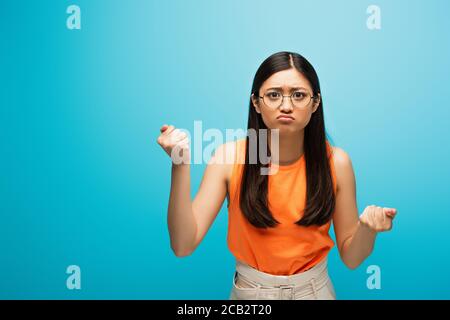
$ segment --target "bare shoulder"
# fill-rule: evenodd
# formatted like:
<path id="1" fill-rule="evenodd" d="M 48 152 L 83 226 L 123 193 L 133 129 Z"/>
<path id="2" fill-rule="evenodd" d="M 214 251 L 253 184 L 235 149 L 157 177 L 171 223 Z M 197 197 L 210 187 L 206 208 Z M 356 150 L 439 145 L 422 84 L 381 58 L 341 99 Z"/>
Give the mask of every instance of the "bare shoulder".
<path id="1" fill-rule="evenodd" d="M 333 155 L 333 161 L 335 169 L 338 189 L 344 184 L 348 181 L 351 181 L 354 175 L 351 158 L 346 151 L 339 147 L 334 146 L 332 147 Z"/>
<path id="2" fill-rule="evenodd" d="M 214 163 L 221 165 L 223 167 L 226 181 L 229 182 L 231 178 L 233 166 L 235 160 L 238 141 L 231 141 L 221 144 L 216 148 L 213 156 L 214 160 Z"/>
<path id="3" fill-rule="evenodd" d="M 347 165 L 351 163 L 351 161 L 350 157 L 346 151 L 339 147 L 334 146 L 332 147 L 333 153 L 333 157 L 334 163 L 338 165 L 339 166 Z"/>

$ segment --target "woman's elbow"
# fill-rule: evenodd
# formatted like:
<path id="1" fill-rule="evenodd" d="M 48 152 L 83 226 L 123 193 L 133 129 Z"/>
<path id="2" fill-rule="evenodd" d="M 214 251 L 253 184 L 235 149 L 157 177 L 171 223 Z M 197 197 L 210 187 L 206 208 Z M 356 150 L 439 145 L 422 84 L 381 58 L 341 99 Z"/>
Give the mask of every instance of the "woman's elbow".
<path id="1" fill-rule="evenodd" d="M 359 263 L 357 263 L 350 261 L 343 260 L 344 263 L 347 267 L 348 268 L 352 270 L 354 270 L 358 268 L 360 266 L 361 262 Z"/>
<path id="2" fill-rule="evenodd" d="M 358 254 L 353 254 L 347 250 L 346 251 L 342 250 L 339 250 L 340 255 L 341 259 L 343 262 L 349 269 L 354 270 L 356 269 L 369 257 L 373 250 L 373 247 L 371 248 L 365 252 L 361 252 Z"/>
<path id="3" fill-rule="evenodd" d="M 177 250 L 179 251 L 173 250 L 176 257 L 180 257 L 178 258 L 190 256 L 192 253 L 192 251 L 183 251 Z"/>
<path id="4" fill-rule="evenodd" d="M 176 257 L 186 257 L 191 255 L 194 251 L 194 249 L 186 247 L 176 247 L 172 245 L 171 244 L 171 248 L 174 253 Z"/>
<path id="5" fill-rule="evenodd" d="M 340 257 L 346 267 L 352 270 L 354 270 L 356 269 L 362 264 L 363 260 L 356 259 L 355 257 L 350 257 L 344 254 L 341 254 Z"/>

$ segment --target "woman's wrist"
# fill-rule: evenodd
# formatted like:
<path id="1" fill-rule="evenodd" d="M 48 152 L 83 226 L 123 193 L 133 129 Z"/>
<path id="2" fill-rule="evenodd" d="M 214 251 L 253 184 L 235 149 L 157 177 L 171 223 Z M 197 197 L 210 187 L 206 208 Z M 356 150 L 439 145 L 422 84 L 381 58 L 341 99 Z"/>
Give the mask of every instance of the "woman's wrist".
<path id="1" fill-rule="evenodd" d="M 190 163 L 179 163 L 179 164 L 172 162 L 172 170 L 180 170 L 185 169 L 190 167 Z"/>
<path id="2" fill-rule="evenodd" d="M 358 226 L 362 231 L 371 236 L 375 237 L 378 233 L 377 231 L 370 227 L 370 225 L 366 223 L 360 218 L 358 222 Z"/>

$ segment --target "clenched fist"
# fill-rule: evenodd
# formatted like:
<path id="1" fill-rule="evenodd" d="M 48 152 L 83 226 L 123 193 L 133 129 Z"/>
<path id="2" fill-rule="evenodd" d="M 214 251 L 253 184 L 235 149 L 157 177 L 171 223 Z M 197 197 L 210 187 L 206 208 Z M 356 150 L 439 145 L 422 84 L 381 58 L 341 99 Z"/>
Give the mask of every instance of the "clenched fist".
<path id="1" fill-rule="evenodd" d="M 374 232 L 378 232 L 387 231 L 391 230 L 393 225 L 393 220 L 397 212 L 397 210 L 393 208 L 387 208 L 371 205 L 372 206 L 367 206 L 359 218 L 361 224 L 367 227 Z"/>
<path id="2" fill-rule="evenodd" d="M 190 158 L 189 139 L 187 133 L 183 132 L 171 125 L 164 124 L 160 129 L 160 134 L 157 139 L 157 142 L 171 158 L 174 164 L 186 164 L 190 163 Z"/>

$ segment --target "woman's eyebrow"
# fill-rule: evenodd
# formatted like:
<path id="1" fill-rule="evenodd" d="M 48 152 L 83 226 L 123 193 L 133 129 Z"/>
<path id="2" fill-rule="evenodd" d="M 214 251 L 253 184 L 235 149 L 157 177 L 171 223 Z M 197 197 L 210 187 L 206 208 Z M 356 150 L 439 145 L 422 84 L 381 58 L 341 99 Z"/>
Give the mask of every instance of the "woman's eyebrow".
<path id="1" fill-rule="evenodd" d="M 302 87 L 290 87 L 290 89 L 289 87 L 290 91 L 301 89 L 307 90 L 306 88 Z M 276 90 L 281 90 L 284 88 L 282 87 L 271 87 L 266 90 L 278 89 Z"/>

